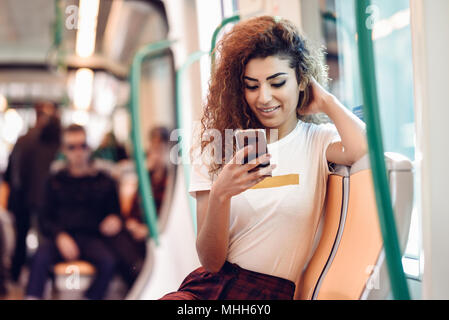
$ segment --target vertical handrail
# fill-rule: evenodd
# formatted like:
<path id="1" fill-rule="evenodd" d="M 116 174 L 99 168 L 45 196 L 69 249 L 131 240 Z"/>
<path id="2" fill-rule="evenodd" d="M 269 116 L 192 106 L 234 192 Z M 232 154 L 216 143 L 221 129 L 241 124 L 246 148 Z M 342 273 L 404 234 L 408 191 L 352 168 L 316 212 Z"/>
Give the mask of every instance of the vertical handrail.
<path id="1" fill-rule="evenodd" d="M 389 275 L 393 295 L 395 299 L 406 300 L 410 299 L 410 297 L 401 260 L 401 253 L 400 249 L 387 177 L 386 167 L 384 160 L 384 152 L 380 122 L 375 70 L 374 51 L 372 37 L 372 30 L 366 25 L 367 17 L 367 8 L 371 2 L 370 0 L 355 0 L 355 9 L 358 37 L 358 49 L 363 96 L 364 102 L 363 107 L 367 130 L 367 137 L 369 148 L 369 153 L 379 219 Z"/>
<path id="2" fill-rule="evenodd" d="M 146 222 L 150 231 L 151 236 L 157 245 L 159 245 L 159 234 L 157 224 L 157 217 L 156 208 L 151 186 L 151 181 L 146 168 L 141 136 L 140 117 L 140 88 L 141 70 L 142 64 L 145 59 L 149 59 L 156 56 L 164 50 L 170 48 L 174 41 L 168 40 L 164 40 L 159 42 L 149 44 L 140 49 L 134 56 L 130 73 L 130 102 L 132 125 L 131 137 L 132 137 L 134 155 L 139 184 L 139 191 L 142 202 L 143 209 Z"/>
<path id="3" fill-rule="evenodd" d="M 182 92 L 182 87 L 184 72 L 195 62 L 208 53 L 203 51 L 198 51 L 193 53 L 188 56 L 185 63 L 177 70 L 176 75 L 176 100 L 177 122 L 178 120 L 177 126 L 180 130 L 181 134 L 180 139 L 180 146 L 181 160 L 183 165 L 185 181 L 186 190 L 188 190 L 190 185 L 190 174 L 188 164 L 189 162 L 190 164 L 187 147 L 185 143 L 185 139 L 183 139 L 182 135 L 191 134 L 185 131 L 182 121 L 184 119 L 183 115 L 182 98 L 181 100 Z M 194 199 L 188 195 L 189 207 L 193 223 L 195 235 L 197 232 L 197 225 L 196 212 L 195 207 L 196 207 Z"/>

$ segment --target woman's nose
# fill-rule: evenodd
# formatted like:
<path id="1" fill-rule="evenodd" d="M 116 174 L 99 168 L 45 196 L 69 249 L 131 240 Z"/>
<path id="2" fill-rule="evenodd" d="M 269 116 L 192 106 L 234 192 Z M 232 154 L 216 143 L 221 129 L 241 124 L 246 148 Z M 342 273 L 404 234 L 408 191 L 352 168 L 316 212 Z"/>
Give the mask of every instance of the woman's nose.
<path id="1" fill-rule="evenodd" d="M 272 98 L 271 90 L 269 86 L 263 85 L 260 88 L 258 100 L 259 104 L 265 105 L 266 104 L 270 102 Z"/>

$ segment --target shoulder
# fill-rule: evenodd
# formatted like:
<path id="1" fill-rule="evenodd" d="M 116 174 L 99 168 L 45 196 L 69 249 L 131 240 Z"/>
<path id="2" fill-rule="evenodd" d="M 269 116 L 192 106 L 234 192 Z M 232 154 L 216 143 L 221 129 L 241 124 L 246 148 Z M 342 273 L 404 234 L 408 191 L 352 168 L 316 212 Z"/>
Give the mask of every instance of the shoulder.
<path id="1" fill-rule="evenodd" d="M 93 177 L 97 185 L 101 185 L 106 190 L 116 189 L 117 185 L 116 181 L 107 170 L 97 169 L 94 176 Z"/>
<path id="2" fill-rule="evenodd" d="M 332 123 L 317 124 L 313 123 L 302 123 L 301 126 L 300 134 L 306 137 L 307 138 L 315 140 L 316 139 L 320 139 L 329 137 L 333 137 L 338 134 L 338 132 L 334 124 Z"/>
<path id="3" fill-rule="evenodd" d="M 103 169 L 100 169 L 96 168 L 94 173 L 93 176 L 96 179 L 110 183 L 115 183 L 115 181 L 114 179 L 109 172 Z"/>

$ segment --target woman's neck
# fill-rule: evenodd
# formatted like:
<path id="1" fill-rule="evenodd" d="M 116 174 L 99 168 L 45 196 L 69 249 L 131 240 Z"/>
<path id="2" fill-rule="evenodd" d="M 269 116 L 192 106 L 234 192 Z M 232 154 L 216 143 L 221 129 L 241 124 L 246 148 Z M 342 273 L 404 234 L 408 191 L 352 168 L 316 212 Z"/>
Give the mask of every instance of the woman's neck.
<path id="1" fill-rule="evenodd" d="M 267 142 L 270 144 L 275 142 L 283 138 L 288 135 L 288 134 L 294 130 L 299 120 L 295 117 L 292 121 L 289 121 L 283 124 L 277 128 L 266 128 L 266 130 Z"/>

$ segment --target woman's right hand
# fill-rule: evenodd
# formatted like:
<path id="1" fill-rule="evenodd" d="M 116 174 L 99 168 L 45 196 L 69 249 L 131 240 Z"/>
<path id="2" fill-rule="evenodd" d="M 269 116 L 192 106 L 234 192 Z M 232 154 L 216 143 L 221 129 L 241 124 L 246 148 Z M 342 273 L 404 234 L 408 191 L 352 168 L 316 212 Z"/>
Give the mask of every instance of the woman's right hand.
<path id="1" fill-rule="evenodd" d="M 244 159 L 252 150 L 253 146 L 249 145 L 236 152 L 233 158 L 225 165 L 212 186 L 211 192 L 213 192 L 218 196 L 228 199 L 245 191 L 262 181 L 266 176 L 271 174 L 272 170 L 277 166 L 273 164 L 261 168 L 252 172 L 248 172 L 262 163 L 266 163 L 271 157 L 268 153 L 263 155 L 252 161 L 246 164 L 243 164 Z"/>

